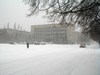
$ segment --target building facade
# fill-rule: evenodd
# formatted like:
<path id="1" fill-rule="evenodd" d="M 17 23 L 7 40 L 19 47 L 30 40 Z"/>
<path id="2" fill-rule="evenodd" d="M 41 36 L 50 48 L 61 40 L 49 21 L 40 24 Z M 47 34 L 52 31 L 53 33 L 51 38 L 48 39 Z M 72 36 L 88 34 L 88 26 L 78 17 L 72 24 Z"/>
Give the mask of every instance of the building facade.
<path id="1" fill-rule="evenodd" d="M 28 42 L 32 43 L 37 42 L 44 42 L 48 43 L 61 44 L 78 44 L 85 43 L 89 42 L 89 38 L 86 36 L 78 32 L 75 32 L 75 28 L 76 27 L 72 26 L 65 27 L 58 24 L 48 24 L 44 25 L 32 25 L 31 28 L 31 32 L 24 31 L 20 30 L 13 29 L 7 28 L 9 29 L 0 29 L 0 43 L 12 43 L 16 42 L 14 43 Z"/>
<path id="2" fill-rule="evenodd" d="M 47 24 L 49 25 L 35 25 L 31 26 L 31 31 L 34 43 L 35 42 L 52 42 L 56 44 L 67 44 L 67 32 L 66 28 L 62 27 L 59 25 Z"/>
<path id="3" fill-rule="evenodd" d="M 0 29 L 0 43 L 12 43 L 17 42 L 15 43 L 25 42 L 29 41 L 31 35 L 30 32 L 23 31 L 19 30 L 11 29 L 7 28 L 9 29 Z"/>
<path id="4" fill-rule="evenodd" d="M 31 27 L 32 41 L 35 42 L 52 42 L 56 44 L 78 44 L 85 43 L 89 42 L 89 37 L 86 36 L 80 33 L 75 31 L 75 27 L 73 26 L 71 26 L 65 27 L 58 24 L 53 25 L 55 24 L 48 24 L 46 25 L 32 25 Z"/>

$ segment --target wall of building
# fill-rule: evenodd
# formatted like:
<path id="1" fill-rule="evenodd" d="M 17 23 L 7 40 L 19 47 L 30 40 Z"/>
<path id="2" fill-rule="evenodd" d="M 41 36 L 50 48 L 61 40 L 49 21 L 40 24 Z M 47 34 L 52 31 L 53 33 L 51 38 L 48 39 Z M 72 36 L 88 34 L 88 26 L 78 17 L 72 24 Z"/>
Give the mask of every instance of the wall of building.
<path id="1" fill-rule="evenodd" d="M 31 35 L 30 32 L 23 31 L 11 29 L 0 29 L 0 43 L 12 43 L 16 42 L 17 43 L 29 41 L 29 36 Z"/>
<path id="2" fill-rule="evenodd" d="M 35 25 L 31 26 L 31 32 L 33 35 L 34 42 L 51 42 L 61 44 L 66 44 L 67 42 L 67 35 L 66 28 L 56 25 L 50 24 L 48 25 Z"/>
<path id="3" fill-rule="evenodd" d="M 57 44 L 75 44 L 88 43 L 89 41 L 89 37 L 82 34 L 78 32 L 75 32 L 75 28 L 74 26 L 64 27 L 58 24 L 54 25 L 55 24 L 48 24 L 46 25 L 32 25 L 31 28 L 31 32 L 24 31 L 13 29 L 0 29 L 0 43 L 10 43 L 14 42 L 18 43 L 23 42 L 27 42 L 27 41 L 31 43 L 38 42 L 49 42 L 47 43 L 51 42 Z"/>
<path id="4" fill-rule="evenodd" d="M 76 44 L 85 43 L 90 39 L 88 38 L 84 35 L 80 33 L 75 31 L 75 27 L 73 26 L 64 27 L 58 24 L 54 25 L 53 24 L 49 24 L 47 25 L 35 25 L 31 26 L 31 30 L 33 42 L 52 42 L 58 44 Z M 84 38 L 84 42 L 83 40 Z"/>

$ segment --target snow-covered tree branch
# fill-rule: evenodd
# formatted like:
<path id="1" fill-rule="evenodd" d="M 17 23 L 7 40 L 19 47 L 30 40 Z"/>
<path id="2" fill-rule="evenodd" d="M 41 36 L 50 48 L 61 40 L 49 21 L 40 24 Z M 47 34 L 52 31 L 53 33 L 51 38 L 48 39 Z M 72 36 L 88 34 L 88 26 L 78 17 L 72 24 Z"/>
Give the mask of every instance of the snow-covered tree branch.
<path id="1" fill-rule="evenodd" d="M 94 39 L 94 40 L 99 42 L 100 40 L 100 0 L 24 0 L 26 4 L 30 5 L 31 14 L 30 12 L 29 16 L 30 16 L 34 14 L 39 12 L 40 11 L 46 11 L 47 15 L 46 16 L 52 21 L 56 20 L 57 21 L 59 22 L 68 25 L 65 23 L 72 22 L 75 24 L 78 23 L 76 24 L 80 25 L 80 28 L 81 26 L 83 30 L 82 33 L 86 33 L 90 34 L 91 38 Z"/>

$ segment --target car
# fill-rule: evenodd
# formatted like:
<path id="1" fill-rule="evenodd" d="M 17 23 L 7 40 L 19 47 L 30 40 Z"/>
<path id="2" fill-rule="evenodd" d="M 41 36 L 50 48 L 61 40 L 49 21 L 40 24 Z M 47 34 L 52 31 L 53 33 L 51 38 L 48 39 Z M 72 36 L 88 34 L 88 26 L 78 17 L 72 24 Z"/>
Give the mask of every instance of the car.
<path id="1" fill-rule="evenodd" d="M 80 44 L 80 48 L 85 48 L 87 46 L 84 44 Z"/>

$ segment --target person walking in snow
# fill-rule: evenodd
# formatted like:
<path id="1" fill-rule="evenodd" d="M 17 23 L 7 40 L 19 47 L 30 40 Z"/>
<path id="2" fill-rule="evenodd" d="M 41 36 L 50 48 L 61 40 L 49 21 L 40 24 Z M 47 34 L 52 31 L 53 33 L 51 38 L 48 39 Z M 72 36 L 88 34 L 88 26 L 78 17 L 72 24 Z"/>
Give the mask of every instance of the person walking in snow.
<path id="1" fill-rule="evenodd" d="M 27 47 L 28 49 L 29 47 L 29 42 L 26 43 Z"/>

